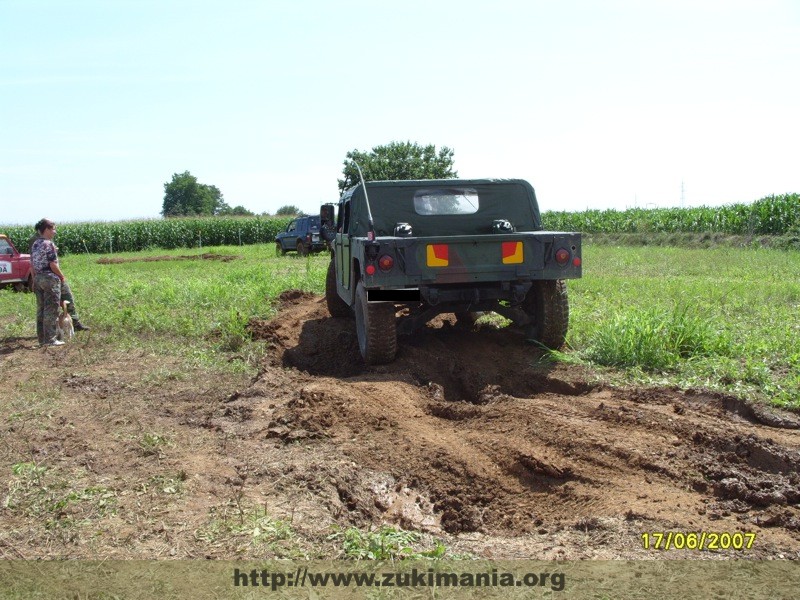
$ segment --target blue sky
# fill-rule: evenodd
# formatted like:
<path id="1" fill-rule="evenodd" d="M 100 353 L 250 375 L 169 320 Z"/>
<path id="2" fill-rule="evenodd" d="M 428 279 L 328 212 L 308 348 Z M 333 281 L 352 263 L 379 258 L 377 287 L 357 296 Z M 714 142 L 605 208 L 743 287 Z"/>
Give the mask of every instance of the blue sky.
<path id="1" fill-rule="evenodd" d="M 533 183 L 543 209 L 567 210 L 688 205 L 716 205 L 754 200 L 766 195 L 800 191 L 800 3 L 793 0 L 545 1 L 302 1 L 0 0 L 0 224 L 28 224 L 46 216 L 61 222 L 158 217 L 165 185 L 174 174 L 189 170 L 200 182 L 218 186 L 227 202 L 261 214 L 291 203 L 311 213 L 335 198 L 345 152 L 400 140 L 451 147 L 461 177 L 521 177 Z"/>

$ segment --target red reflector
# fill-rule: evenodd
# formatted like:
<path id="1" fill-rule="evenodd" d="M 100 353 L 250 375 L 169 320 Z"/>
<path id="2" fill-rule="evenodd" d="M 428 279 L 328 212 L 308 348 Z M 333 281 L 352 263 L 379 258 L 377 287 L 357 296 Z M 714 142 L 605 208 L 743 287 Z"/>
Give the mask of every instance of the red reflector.
<path id="1" fill-rule="evenodd" d="M 449 246 L 446 244 L 434 244 L 432 245 L 427 245 L 426 256 L 426 264 L 430 267 L 444 267 L 449 266 Z"/>
<path id="2" fill-rule="evenodd" d="M 559 265 L 564 266 L 568 263 L 570 258 L 570 254 L 567 250 L 562 248 L 557 251 L 555 255 L 555 260 Z"/>
<path id="3" fill-rule="evenodd" d="M 581 258 L 577 257 L 573 259 L 573 265 L 576 267 L 580 267 L 582 263 Z"/>
<path id="4" fill-rule="evenodd" d="M 379 268 L 384 271 L 388 271 L 392 269 L 394 261 L 392 257 L 388 255 L 384 255 L 380 257 L 378 264 Z"/>
<path id="5" fill-rule="evenodd" d="M 501 244 L 502 254 L 502 264 L 518 264 L 524 262 L 523 255 L 523 243 L 519 241 L 513 241 L 511 242 L 504 242 Z"/>
<path id="6" fill-rule="evenodd" d="M 367 275 L 371 276 L 375 274 L 376 270 L 375 266 L 372 264 L 370 264 L 366 266 L 365 271 Z"/>

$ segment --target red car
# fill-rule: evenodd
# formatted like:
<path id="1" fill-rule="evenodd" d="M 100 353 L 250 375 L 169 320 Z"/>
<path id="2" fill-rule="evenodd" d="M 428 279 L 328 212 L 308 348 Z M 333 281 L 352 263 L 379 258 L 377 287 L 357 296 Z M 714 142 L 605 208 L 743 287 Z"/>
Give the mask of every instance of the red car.
<path id="1" fill-rule="evenodd" d="M 0 234 L 0 289 L 12 284 L 17 291 L 31 291 L 33 288 L 33 277 L 31 271 L 31 258 L 29 254 L 23 254 L 19 253 L 9 238 L 5 234 Z"/>

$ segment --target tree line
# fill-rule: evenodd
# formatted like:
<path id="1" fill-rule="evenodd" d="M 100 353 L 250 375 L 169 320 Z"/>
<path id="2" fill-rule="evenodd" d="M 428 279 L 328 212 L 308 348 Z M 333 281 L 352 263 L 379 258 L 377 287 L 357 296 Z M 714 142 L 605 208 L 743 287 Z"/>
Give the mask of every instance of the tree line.
<path id="1" fill-rule="evenodd" d="M 385 180 L 437 179 L 457 178 L 457 172 L 453 170 L 453 150 L 445 146 L 438 150 L 431 144 L 423 146 L 409 141 L 391 143 L 374 147 L 369 151 L 353 150 L 347 153 L 343 164 L 342 179 L 337 179 L 339 195 L 360 181 L 356 162 L 360 166 L 366 181 Z M 188 171 L 173 174 L 171 181 L 164 184 L 165 191 L 161 213 L 163 217 L 212 216 L 256 216 L 253 212 L 240 205 L 231 208 L 225 201 L 222 193 L 216 186 L 201 183 Z M 301 214 L 300 209 L 293 205 L 284 205 L 276 211 L 276 216 L 292 216 Z"/>

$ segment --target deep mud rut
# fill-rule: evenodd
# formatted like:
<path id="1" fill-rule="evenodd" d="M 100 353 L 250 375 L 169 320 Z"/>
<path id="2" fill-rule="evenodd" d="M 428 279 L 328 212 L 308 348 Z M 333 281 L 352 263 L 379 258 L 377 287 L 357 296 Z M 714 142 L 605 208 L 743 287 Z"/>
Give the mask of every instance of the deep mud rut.
<path id="1" fill-rule="evenodd" d="M 735 399 L 711 393 L 656 389 L 617 389 L 590 382 L 590 375 L 576 366 L 544 364 L 531 347 L 508 331 L 467 331 L 442 318 L 423 334 L 401 340 L 398 359 L 390 365 L 366 369 L 359 360 L 353 321 L 329 317 L 322 299 L 294 292 L 283 294 L 281 316 L 267 323 L 251 323 L 255 334 L 273 342 L 275 352 L 253 387 L 271 391 L 267 419 L 250 420 L 251 433 L 281 440 L 288 446 L 301 439 L 325 456 L 315 468 L 332 482 L 349 518 L 358 523 L 394 522 L 404 527 L 456 535 L 457 544 L 490 555 L 509 557 L 574 557 L 653 556 L 641 547 L 643 532 L 755 532 L 757 543 L 739 555 L 800 557 L 800 433 L 797 416 L 757 410 Z M 253 398 L 242 398 L 231 404 L 253 410 Z"/>
<path id="2" fill-rule="evenodd" d="M 0 340 L 0 377 L 6 389 L 58 388 L 55 400 L 45 399 L 36 422 L 5 414 L 0 437 L 5 505 L 0 507 L 0 557 L 183 558 L 341 557 L 341 544 L 329 537 L 331 526 L 371 529 L 385 523 L 421 532 L 426 548 L 439 538 L 451 553 L 492 558 L 578 559 L 585 558 L 800 558 L 800 417 L 790 413 L 773 413 L 712 392 L 610 387 L 579 366 L 541 362 L 535 350 L 508 330 L 470 331 L 442 316 L 414 338 L 401 338 L 395 363 L 366 369 L 359 358 L 353 320 L 329 317 L 323 298 L 286 291 L 274 320 L 250 322 L 252 334 L 270 342 L 266 361 L 253 381 L 202 380 L 179 376 L 166 358 L 145 353 L 92 353 L 91 336 L 55 352 L 38 350 L 32 340 Z M 677 532 L 755 533 L 755 541 L 748 550 L 707 552 L 643 549 L 642 533 Z M 261 545 L 243 528 L 253 509 L 290 523 L 296 537 Z M 38 483 L 8 475 L 13 465 L 30 462 L 48 467 Z M 102 490 L 113 510 L 105 510 L 95 492 L 82 492 L 56 512 L 53 508 L 67 490 Z M 163 438 L 154 449 L 142 443 Z"/>

